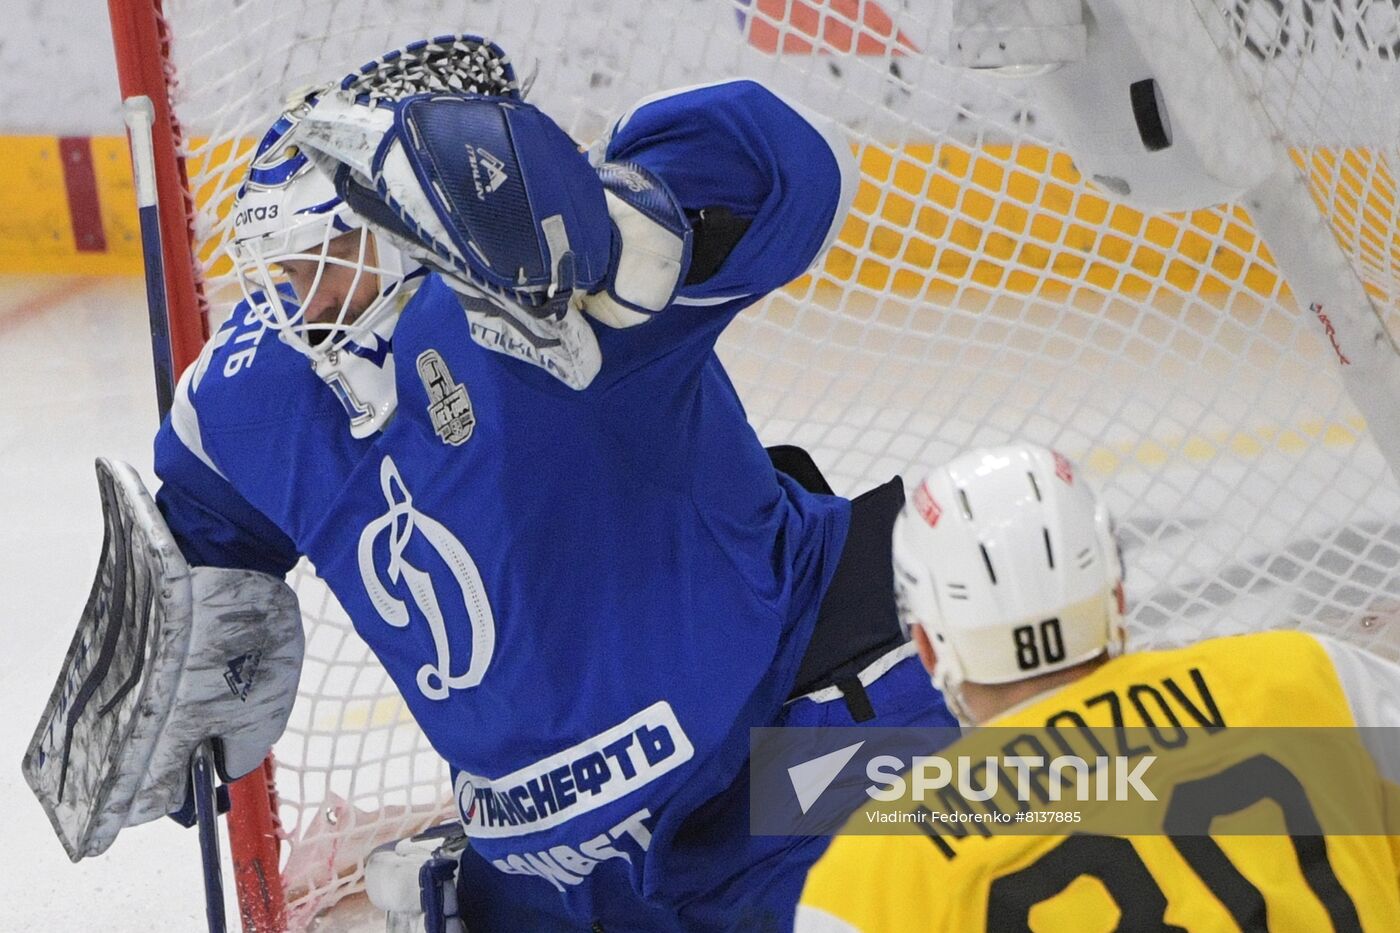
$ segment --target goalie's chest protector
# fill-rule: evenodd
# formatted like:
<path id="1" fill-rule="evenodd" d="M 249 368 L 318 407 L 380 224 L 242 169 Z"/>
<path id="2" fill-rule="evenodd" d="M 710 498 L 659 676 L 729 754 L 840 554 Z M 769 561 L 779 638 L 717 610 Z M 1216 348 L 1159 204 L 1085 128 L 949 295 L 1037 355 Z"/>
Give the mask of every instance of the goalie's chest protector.
<path id="1" fill-rule="evenodd" d="M 406 309 L 393 338 L 399 410 L 385 432 L 365 448 L 324 520 L 300 544 L 384 664 L 435 747 L 453 764 L 459 801 L 477 850 L 499 864 L 538 874 L 514 860 L 561 845 L 584 860 L 624 859 L 637 871 L 653 834 L 672 833 L 683 816 L 733 782 L 747 759 L 748 727 L 771 723 L 785 700 L 843 541 L 849 507 L 843 499 L 809 496 L 777 478 L 714 357 L 666 371 L 666 358 L 638 376 L 575 392 L 532 367 L 474 346 L 455 296 L 434 277 Z"/>

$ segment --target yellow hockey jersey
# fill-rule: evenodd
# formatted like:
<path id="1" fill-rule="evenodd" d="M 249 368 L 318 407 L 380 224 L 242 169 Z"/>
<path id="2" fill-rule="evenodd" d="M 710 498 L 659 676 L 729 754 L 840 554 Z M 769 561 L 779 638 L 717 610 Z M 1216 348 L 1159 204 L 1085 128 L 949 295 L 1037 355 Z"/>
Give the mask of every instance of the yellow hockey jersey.
<path id="1" fill-rule="evenodd" d="M 904 931 L 1063 931 L 1075 933 L 1116 930 L 1235 931 L 1400 930 L 1400 843 L 1387 834 L 1318 835 L 1316 830 L 1364 833 L 1395 832 L 1400 810 L 1395 764 L 1373 763 L 1355 726 L 1400 726 L 1400 668 L 1349 645 L 1296 632 L 1270 632 L 1209 640 L 1181 650 L 1129 654 L 1109 662 L 1082 679 L 1021 706 L 941 752 L 940 756 L 979 755 L 1008 734 L 1027 736 L 1030 746 L 1071 722 L 1126 745 L 1152 749 L 1158 802 L 1116 812 L 1133 829 L 1110 836 L 1103 811 L 1061 835 L 1027 835 L 1024 827 L 924 825 L 903 835 L 870 835 L 868 812 L 857 813 L 808 876 L 795 928 L 801 933 L 900 933 Z M 1222 820 L 1198 834 L 1169 836 L 1161 830 L 1173 800 L 1188 794 Z M 914 812 L 908 800 L 867 809 Z M 1278 730 L 1309 729 L 1280 738 Z"/>

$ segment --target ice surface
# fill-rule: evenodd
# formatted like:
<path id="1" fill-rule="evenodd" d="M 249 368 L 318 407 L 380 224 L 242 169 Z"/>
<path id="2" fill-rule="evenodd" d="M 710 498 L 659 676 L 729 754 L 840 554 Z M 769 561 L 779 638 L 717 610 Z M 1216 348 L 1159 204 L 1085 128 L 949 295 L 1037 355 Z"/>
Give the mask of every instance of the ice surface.
<path id="1" fill-rule="evenodd" d="M 151 443 L 156 417 L 142 281 L 138 279 L 0 278 L 0 711 L 0 900 L 0 932 L 97 928 L 123 933 L 205 930 L 201 874 L 196 836 L 167 819 L 124 831 L 106 855 L 71 864 L 22 777 L 19 763 L 51 688 L 84 603 L 100 551 L 102 528 L 93 461 L 99 455 L 130 461 L 151 482 Z M 239 929 L 230 886 L 226 892 L 232 929 Z"/>

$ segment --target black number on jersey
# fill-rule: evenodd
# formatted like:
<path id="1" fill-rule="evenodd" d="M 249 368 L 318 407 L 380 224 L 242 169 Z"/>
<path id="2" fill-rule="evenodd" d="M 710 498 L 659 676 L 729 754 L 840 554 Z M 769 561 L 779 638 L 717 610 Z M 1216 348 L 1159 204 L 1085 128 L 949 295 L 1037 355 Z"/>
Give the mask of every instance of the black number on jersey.
<path id="1" fill-rule="evenodd" d="M 999 932 L 1030 931 L 1029 919 L 1032 908 L 1058 894 L 1079 877 L 1098 878 L 1121 911 L 1118 929 L 1126 931 L 1160 931 L 1164 933 L 1187 933 L 1183 928 L 1165 924 L 1167 899 L 1128 839 L 1108 836 L 1072 835 L 1027 867 L 994 880 L 988 895 L 986 930 Z"/>
<path id="2" fill-rule="evenodd" d="M 1209 777 L 1182 783 L 1173 788 L 1164 819 L 1164 828 L 1178 852 L 1222 902 L 1242 929 L 1260 928 L 1267 914 L 1263 895 L 1234 866 L 1214 839 L 1206 835 L 1216 818 L 1237 812 L 1266 799 L 1279 806 L 1304 878 L 1328 914 L 1335 932 L 1362 930 L 1354 903 L 1339 881 L 1331 865 L 1321 827 L 1299 780 L 1282 764 L 1268 755 L 1255 755 Z"/>
<path id="3" fill-rule="evenodd" d="M 1261 754 L 1237 763 L 1213 776 L 1180 784 L 1172 790 L 1162 827 L 1188 865 L 1222 903 L 1242 930 L 1265 930 L 1269 928 L 1265 897 L 1230 861 L 1215 840 L 1206 835 L 1216 819 L 1269 799 L 1280 808 L 1306 882 L 1327 913 L 1336 933 L 1362 933 L 1356 906 L 1334 873 L 1319 822 L 1298 779 L 1276 759 Z M 1072 835 L 1025 868 L 996 879 L 988 891 L 987 930 L 1029 931 L 1030 910 L 1060 893 L 1080 876 L 1099 879 L 1123 915 L 1118 929 L 1178 931 L 1182 928 L 1165 924 L 1166 896 L 1128 839 L 1110 836 Z"/>
<path id="4" fill-rule="evenodd" d="M 1065 658 L 1065 650 L 1059 618 L 1050 618 L 1036 625 L 1020 626 L 1013 630 L 1013 635 L 1019 668 L 1023 671 L 1033 670 L 1045 663 L 1057 663 Z"/>

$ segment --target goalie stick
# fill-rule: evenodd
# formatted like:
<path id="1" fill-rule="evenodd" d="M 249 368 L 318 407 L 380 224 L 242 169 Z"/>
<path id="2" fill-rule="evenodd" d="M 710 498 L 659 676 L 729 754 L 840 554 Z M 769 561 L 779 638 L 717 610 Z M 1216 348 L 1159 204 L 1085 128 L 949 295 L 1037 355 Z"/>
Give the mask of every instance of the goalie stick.
<path id="1" fill-rule="evenodd" d="M 73 861 L 105 851 L 121 828 L 182 811 L 198 823 L 208 930 L 223 933 L 226 927 L 217 825 L 222 797 L 215 787 L 216 770 L 227 780 L 255 772 L 289 717 L 304 648 L 295 596 L 284 583 L 257 573 L 203 568 L 191 572 L 135 471 L 127 465 L 97 461 L 105 525 L 103 553 L 96 580 L 58 680 L 23 762 L 23 772 Z M 164 419 L 173 401 L 175 361 L 166 291 L 153 133 L 157 110 L 148 96 L 136 95 L 124 101 L 140 220 L 159 414 Z"/>
<path id="2" fill-rule="evenodd" d="M 163 420 L 171 408 L 175 380 L 164 269 L 153 146 L 155 107 L 148 96 L 140 95 L 125 99 L 122 112 L 130 136 L 135 190 L 144 258 L 145 281 L 159 419 Z"/>
<path id="3" fill-rule="evenodd" d="M 129 131 L 134 181 L 140 222 L 155 381 L 159 420 L 164 421 L 172 404 L 175 385 L 175 366 L 170 336 L 170 319 L 166 291 L 153 139 L 155 108 L 149 96 L 137 95 L 126 99 L 123 104 L 124 117 Z M 191 786 L 198 828 L 206 906 L 206 916 L 210 933 L 222 933 L 226 926 L 217 826 L 218 806 L 208 747 L 201 747 L 191 760 Z"/>

